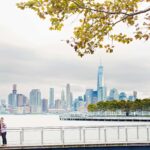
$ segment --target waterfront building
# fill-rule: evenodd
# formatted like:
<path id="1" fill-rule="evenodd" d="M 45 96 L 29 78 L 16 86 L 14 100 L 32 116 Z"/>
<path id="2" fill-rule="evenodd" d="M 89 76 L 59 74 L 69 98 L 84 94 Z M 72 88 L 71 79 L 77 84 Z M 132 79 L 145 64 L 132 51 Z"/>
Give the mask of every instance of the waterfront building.
<path id="1" fill-rule="evenodd" d="M 106 88 L 104 84 L 104 78 L 103 71 L 103 67 L 101 64 L 98 68 L 97 83 L 97 89 L 98 101 L 102 101 L 106 100 L 106 98 L 107 94 L 105 93 L 107 93 Z"/>
<path id="2" fill-rule="evenodd" d="M 30 93 L 30 101 L 31 113 L 41 113 L 41 107 L 42 109 L 41 104 L 41 93 L 39 89 L 32 89 Z"/>
<path id="3" fill-rule="evenodd" d="M 129 101 L 134 101 L 135 99 L 133 95 L 130 95 L 128 98 Z"/>
<path id="4" fill-rule="evenodd" d="M 54 88 L 50 88 L 49 95 L 49 108 L 53 109 L 55 105 L 54 100 Z"/>
<path id="5" fill-rule="evenodd" d="M 61 104 L 61 100 L 60 99 L 56 99 L 55 102 L 55 109 L 61 109 L 62 108 Z"/>
<path id="6" fill-rule="evenodd" d="M 17 112 L 15 113 L 20 113 L 21 114 L 25 113 L 25 108 L 26 110 L 25 106 L 26 107 L 28 102 L 27 101 L 27 97 L 25 95 L 21 94 L 17 94 Z"/>
<path id="7" fill-rule="evenodd" d="M 87 104 L 91 104 L 93 99 L 93 89 L 86 89 L 85 95 L 86 101 Z"/>
<path id="8" fill-rule="evenodd" d="M 107 91 L 106 87 L 99 87 L 98 92 L 97 90 L 98 97 L 98 101 L 106 101 L 107 99 Z"/>
<path id="9" fill-rule="evenodd" d="M 118 100 L 119 98 L 118 90 L 114 88 L 110 90 L 109 99 L 110 100 Z"/>
<path id="10" fill-rule="evenodd" d="M 65 97 L 65 93 L 63 89 L 61 92 L 61 100 L 62 108 L 65 109 L 66 109 L 66 104 Z"/>
<path id="11" fill-rule="evenodd" d="M 75 99 L 73 107 L 73 110 L 76 111 L 84 112 L 86 109 L 86 103 L 83 99 L 82 96 L 77 96 L 79 97 Z"/>
<path id="12" fill-rule="evenodd" d="M 13 85 L 12 94 L 11 92 L 8 96 L 8 106 L 10 111 L 13 112 L 16 110 L 17 106 L 17 85 L 15 84 Z"/>
<path id="13" fill-rule="evenodd" d="M 42 99 L 42 111 L 43 113 L 47 113 L 48 111 L 48 100 L 46 99 Z"/>
<path id="14" fill-rule="evenodd" d="M 135 101 L 137 98 L 137 91 L 133 91 L 133 96 Z"/>
<path id="15" fill-rule="evenodd" d="M 70 108 L 72 111 L 73 99 L 73 94 L 74 93 L 70 92 Z"/>
<path id="16" fill-rule="evenodd" d="M 92 102 L 93 104 L 97 103 L 98 100 L 97 91 L 93 91 L 92 94 Z"/>
<path id="17" fill-rule="evenodd" d="M 2 114 L 6 113 L 6 100 L 5 99 L 1 99 L 0 102 L 0 113 L 4 113 Z"/>
<path id="18" fill-rule="evenodd" d="M 67 84 L 66 87 L 66 99 L 67 109 L 70 110 L 72 105 L 71 94 L 70 84 Z"/>
<path id="19" fill-rule="evenodd" d="M 119 95 L 119 100 L 127 100 L 127 96 L 125 92 L 121 92 Z"/>
<path id="20" fill-rule="evenodd" d="M 17 107 L 23 107 L 27 105 L 27 97 L 25 95 L 21 94 L 17 94 Z"/>

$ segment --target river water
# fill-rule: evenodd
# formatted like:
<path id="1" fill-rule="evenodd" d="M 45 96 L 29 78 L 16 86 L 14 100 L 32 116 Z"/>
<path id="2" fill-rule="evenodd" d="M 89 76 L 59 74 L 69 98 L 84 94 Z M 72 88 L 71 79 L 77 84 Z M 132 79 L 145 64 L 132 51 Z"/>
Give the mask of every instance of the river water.
<path id="1" fill-rule="evenodd" d="M 112 122 L 104 121 L 65 121 L 59 120 L 59 116 L 57 115 L 0 115 L 0 117 L 4 117 L 5 121 L 7 125 L 7 127 L 37 127 L 54 126 L 95 126 L 99 125 L 98 126 L 120 125 L 150 125 L 150 122 L 122 122 L 118 121 L 116 122 L 110 121 Z"/>

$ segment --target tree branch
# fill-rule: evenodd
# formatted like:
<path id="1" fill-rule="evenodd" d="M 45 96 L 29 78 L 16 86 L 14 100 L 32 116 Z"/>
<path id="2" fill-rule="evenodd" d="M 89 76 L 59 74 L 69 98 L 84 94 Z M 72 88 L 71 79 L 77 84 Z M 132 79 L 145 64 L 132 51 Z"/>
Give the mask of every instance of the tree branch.
<path id="1" fill-rule="evenodd" d="M 109 14 L 113 14 L 111 15 L 116 14 L 120 14 L 121 15 L 122 14 L 128 16 L 126 17 L 131 16 L 133 16 L 144 13 L 150 11 L 150 7 L 147 8 L 147 9 L 132 13 L 128 14 L 130 13 L 122 12 L 112 12 L 103 10 L 99 10 L 91 8 L 84 6 L 82 6 L 73 0 L 71 0 L 72 2 L 80 8 L 83 9 L 87 9 L 93 11 L 104 13 Z M 124 19 L 125 19 L 125 18 L 124 17 Z"/>
<path id="2" fill-rule="evenodd" d="M 116 14 L 120 14 L 121 16 L 121 14 L 128 15 L 127 13 L 123 12 L 112 12 L 103 10 L 99 10 L 87 7 L 86 6 L 82 6 L 73 0 L 71 0 L 75 5 L 82 9 L 85 9 L 93 11 L 98 12 L 109 14 L 113 14 L 112 15 Z"/>
<path id="3" fill-rule="evenodd" d="M 145 13 L 149 11 L 150 11 L 150 7 L 148 8 L 147 9 L 136 12 L 128 14 L 129 15 L 123 15 L 125 16 L 121 19 L 117 21 L 113 24 L 113 26 L 119 23 L 120 22 L 121 22 L 129 17 L 141 14 Z"/>

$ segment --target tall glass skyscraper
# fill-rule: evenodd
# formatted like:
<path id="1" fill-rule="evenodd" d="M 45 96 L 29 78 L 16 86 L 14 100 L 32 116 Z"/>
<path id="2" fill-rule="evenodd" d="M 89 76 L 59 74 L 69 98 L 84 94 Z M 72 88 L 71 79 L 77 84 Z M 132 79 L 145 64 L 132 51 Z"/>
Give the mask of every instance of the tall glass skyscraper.
<path id="1" fill-rule="evenodd" d="M 62 108 L 65 109 L 66 109 L 65 96 L 64 90 L 62 90 L 61 93 L 61 100 Z"/>
<path id="2" fill-rule="evenodd" d="M 13 86 L 12 93 L 9 94 L 8 99 L 8 104 L 10 109 L 16 109 L 17 105 L 17 86 L 15 83 Z"/>
<path id="3" fill-rule="evenodd" d="M 98 68 L 98 72 L 97 81 L 97 89 L 99 89 L 99 87 L 103 87 L 104 86 L 104 82 L 103 71 L 103 66 L 101 64 Z"/>
<path id="4" fill-rule="evenodd" d="M 30 101 L 31 113 L 41 113 L 42 108 L 41 97 L 41 93 L 39 89 L 32 89 L 30 93 Z"/>
<path id="5" fill-rule="evenodd" d="M 67 84 L 66 87 L 66 97 L 67 109 L 70 109 L 71 107 L 71 95 L 70 84 Z"/>
<path id="6" fill-rule="evenodd" d="M 101 64 L 98 69 L 97 83 L 97 87 L 98 101 L 101 101 L 106 100 L 106 87 L 104 85 L 104 80 L 103 71 L 103 67 Z"/>
<path id="7" fill-rule="evenodd" d="M 54 108 L 55 107 L 54 100 L 54 88 L 50 88 L 49 99 L 49 108 Z"/>
<path id="8" fill-rule="evenodd" d="M 92 98 L 93 89 L 86 89 L 85 95 L 86 99 L 86 103 L 89 104 L 93 103 L 92 102 L 92 100 L 93 96 Z"/>

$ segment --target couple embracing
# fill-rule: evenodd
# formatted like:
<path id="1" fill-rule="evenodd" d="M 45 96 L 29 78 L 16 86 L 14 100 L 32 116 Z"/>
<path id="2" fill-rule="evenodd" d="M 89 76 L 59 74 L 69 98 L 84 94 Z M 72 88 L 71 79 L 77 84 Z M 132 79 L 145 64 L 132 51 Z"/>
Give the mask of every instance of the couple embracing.
<path id="1" fill-rule="evenodd" d="M 1 117 L 0 122 L 0 135 L 2 136 L 2 140 L 3 144 L 2 146 L 6 146 L 7 145 L 6 132 L 6 124 L 4 123 L 4 119 L 5 118 Z"/>

